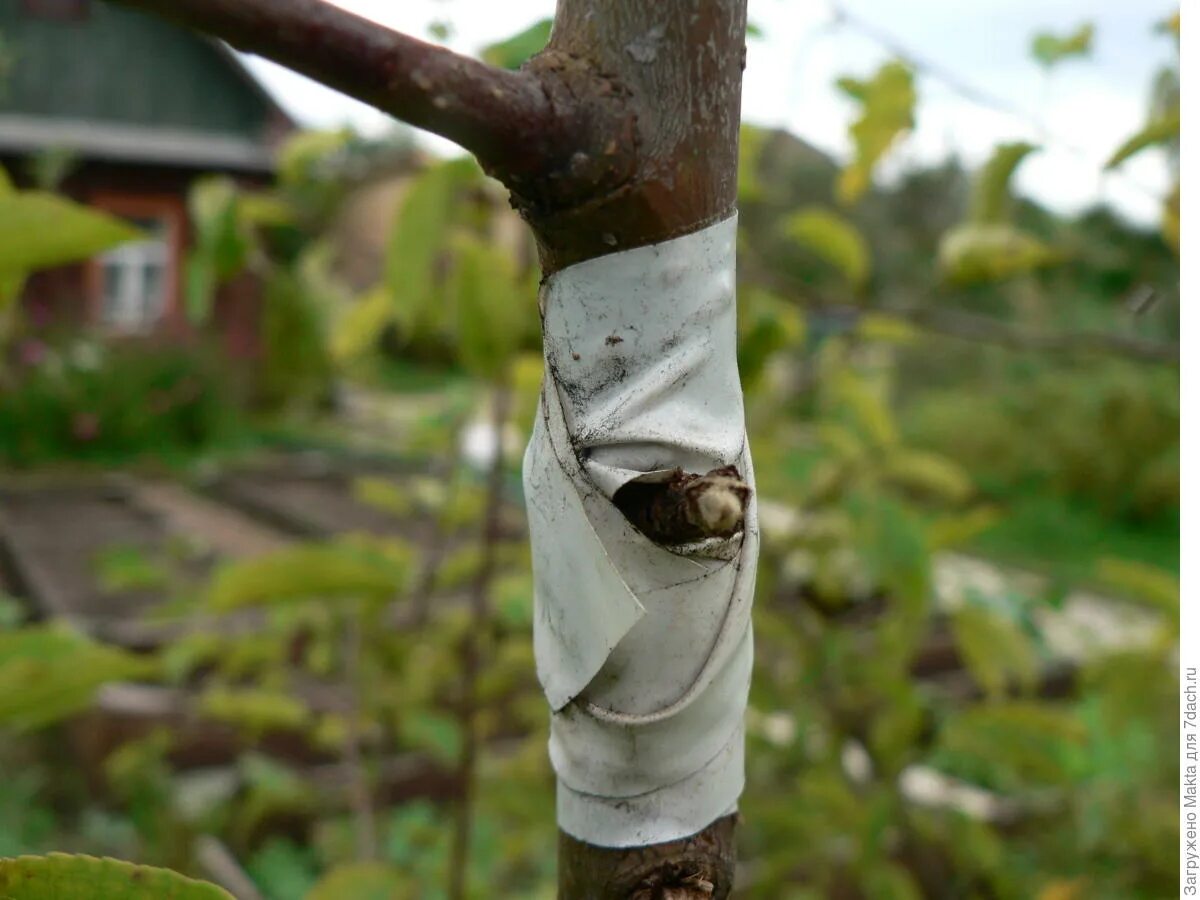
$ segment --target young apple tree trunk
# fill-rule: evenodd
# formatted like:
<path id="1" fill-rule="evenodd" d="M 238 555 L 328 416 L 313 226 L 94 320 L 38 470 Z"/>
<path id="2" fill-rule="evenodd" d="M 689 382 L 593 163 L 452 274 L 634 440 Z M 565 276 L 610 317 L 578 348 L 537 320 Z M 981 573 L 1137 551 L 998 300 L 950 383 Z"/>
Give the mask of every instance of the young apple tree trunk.
<path id="1" fill-rule="evenodd" d="M 746 0 L 558 0 L 550 45 L 518 72 L 506 72 L 379 26 L 319 0 L 111 0 L 121 5 L 159 15 L 290 67 L 414 125 L 452 139 L 474 154 L 486 170 L 510 189 L 512 202 L 534 231 L 546 279 L 577 264 L 699 232 L 734 215 L 741 86 L 745 55 Z M 560 896 L 569 900 L 636 900 L 726 897 L 732 887 L 735 815 L 730 813 L 677 840 L 649 845 L 594 846 L 562 832 L 559 845 Z M 724 537 L 740 528 L 750 495 L 741 473 L 724 465 L 709 473 L 677 471 L 673 477 L 620 492 L 614 500 L 639 531 L 660 545 L 678 544 L 707 536 Z M 741 429 L 741 405 L 728 411 Z M 569 558 L 572 547 L 551 548 Z"/>

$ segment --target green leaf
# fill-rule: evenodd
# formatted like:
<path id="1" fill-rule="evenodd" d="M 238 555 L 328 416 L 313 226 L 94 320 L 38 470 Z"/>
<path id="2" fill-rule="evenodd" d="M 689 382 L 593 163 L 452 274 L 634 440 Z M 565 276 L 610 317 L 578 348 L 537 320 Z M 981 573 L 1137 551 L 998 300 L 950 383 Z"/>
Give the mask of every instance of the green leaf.
<path id="1" fill-rule="evenodd" d="M 398 211 L 390 240 L 386 264 L 385 280 L 396 307 L 396 313 L 401 325 L 411 331 L 417 330 L 420 322 L 446 314 L 435 291 L 437 265 L 447 245 L 451 226 L 454 221 L 457 198 L 464 188 L 480 177 L 479 169 L 472 159 L 466 157 L 433 166 L 414 179 Z"/>
<path id="2" fill-rule="evenodd" d="M 456 333 L 462 362 L 467 369 L 481 378 L 495 380 L 502 375 L 515 355 L 519 345 L 526 305 L 521 288 L 517 281 L 514 263 L 510 256 L 476 239 L 461 236 L 455 243 L 455 265 L 450 277 L 450 291 L 456 314 Z"/>
<path id="3" fill-rule="evenodd" d="M 281 730 L 299 730 L 309 721 L 310 710 L 300 701 L 287 693 L 255 688 L 230 688 L 222 686 L 216 686 L 204 692 L 199 701 L 199 712 L 206 717 L 235 725 L 255 734 Z"/>
<path id="4" fill-rule="evenodd" d="M 217 574 L 208 592 L 208 602 L 214 609 L 223 610 L 301 600 L 339 598 L 361 598 L 385 600 L 393 596 L 403 587 L 411 570 L 407 561 L 396 554 L 384 554 L 345 541 L 329 544 L 313 544 L 290 547 L 259 557 L 226 565 Z"/>
<path id="5" fill-rule="evenodd" d="M 87 259 L 118 244 L 138 238 L 142 233 L 120 219 L 52 194 L 37 192 L 15 192 L 0 195 L 0 274 L 22 273 Z"/>
<path id="6" fill-rule="evenodd" d="M 344 150 L 355 138 L 354 132 L 348 128 L 329 131 L 301 131 L 290 136 L 280 149 L 277 161 L 277 171 L 280 182 L 286 185 L 299 185 L 311 180 L 318 175 L 317 169 L 324 162 Z"/>
<path id="7" fill-rule="evenodd" d="M 44 856 L 26 856 L 0 860 L 0 896 L 7 900 L 66 900 L 70 898 L 96 898 L 100 900 L 233 900 L 232 896 L 217 886 L 185 877 L 169 870 L 137 865 L 111 859 L 54 853 Z"/>
<path id="8" fill-rule="evenodd" d="M 964 470 L 949 459 L 927 452 L 898 448 L 889 453 L 884 461 L 884 472 L 889 481 L 900 487 L 948 504 L 959 504 L 968 499 L 974 491 L 974 486 L 970 477 Z"/>
<path id="9" fill-rule="evenodd" d="M 32 626 L 12 631 L 0 632 L 0 725 L 22 730 L 41 728 L 80 712 L 89 706 L 96 691 L 105 683 L 147 676 L 155 669 L 154 661 L 97 643 L 86 636 L 62 624 Z"/>
<path id="10" fill-rule="evenodd" d="M 462 734 L 459 722 L 454 718 L 445 714 L 418 709 L 410 711 L 403 719 L 403 732 L 405 740 L 413 747 L 427 752 L 437 761 L 446 765 L 454 764 L 459 758 L 461 753 Z"/>
<path id="11" fill-rule="evenodd" d="M 1060 262 L 1061 254 L 1036 238 L 1008 225 L 965 224 L 955 227 L 944 235 L 939 246 L 939 266 L 946 283 L 959 286 L 1003 280 Z"/>
<path id="12" fill-rule="evenodd" d="M 352 303 L 348 310 L 338 317 L 334 324 L 331 339 L 331 352 L 334 362 L 342 367 L 367 354 L 376 347 L 386 328 L 394 321 L 395 309 L 392 297 L 384 287 L 378 286 Z"/>
<path id="13" fill-rule="evenodd" d="M 1000 145 L 978 174 L 973 185 L 970 220 L 979 224 L 1003 224 L 1011 220 L 1011 200 L 1010 183 L 1015 170 L 1028 155 L 1039 148 L 1024 141 Z"/>
<path id="14" fill-rule="evenodd" d="M 1050 68 L 1068 58 L 1088 56 L 1091 52 L 1095 29 L 1093 24 L 1085 23 L 1070 35 L 1058 36 L 1048 32 L 1038 33 L 1033 39 L 1031 51 L 1036 60 L 1046 68 Z"/>
<path id="15" fill-rule="evenodd" d="M 787 235 L 835 268 L 855 290 L 859 290 L 864 286 L 871 273 L 871 262 L 870 251 L 860 231 L 844 217 L 822 207 L 808 207 L 791 215 L 785 220 L 784 227 Z"/>
<path id="16" fill-rule="evenodd" d="M 765 192 L 759 176 L 759 169 L 763 152 L 770 132 L 766 129 L 743 123 L 740 129 L 738 179 L 737 195 L 740 203 L 748 203 L 763 199 Z"/>
<path id="17" fill-rule="evenodd" d="M 503 41 L 485 47 L 481 52 L 481 56 L 484 61 L 499 67 L 512 70 L 517 69 L 529 59 L 544 48 L 549 40 L 553 23 L 553 19 L 545 18 L 535 23 L 523 31 Z"/>
<path id="18" fill-rule="evenodd" d="M 418 896 L 414 888 L 399 870 L 385 863 L 360 862 L 344 864 L 334 869 L 319 882 L 307 895 L 305 900 L 392 900 L 409 900 Z"/>
<path id="19" fill-rule="evenodd" d="M 968 670 L 987 696 L 994 700 L 1002 698 L 1012 684 L 1027 692 L 1036 685 L 1039 663 L 1037 653 L 1030 639 L 1017 624 L 978 605 L 966 605 L 953 615 L 951 623 L 958 649 Z"/>
<path id="20" fill-rule="evenodd" d="M 837 195 L 843 204 L 853 204 L 867 191 L 875 166 L 900 136 L 913 127 L 916 96 L 912 71 L 904 62 L 892 61 L 883 65 L 869 82 L 844 77 L 836 83 L 842 91 L 861 105 L 859 116 L 849 130 L 857 152 L 854 159 L 842 172 L 837 183 Z"/>
<path id="21" fill-rule="evenodd" d="M 1048 704 L 1030 701 L 1009 701 L 972 708 L 949 719 L 943 728 L 939 740 L 944 750 L 992 773 L 996 779 L 1013 786 L 1027 783 L 1056 784 L 1068 777 L 1072 754 L 1082 748 L 1087 738 L 1087 729 L 1074 712 Z"/>
<path id="22" fill-rule="evenodd" d="M 1097 574 L 1101 581 L 1132 599 L 1166 613 L 1173 617 L 1178 615 L 1180 600 L 1180 582 L 1178 577 L 1172 573 L 1148 564 L 1128 560 L 1105 558 L 1098 562 Z"/>
<path id="23" fill-rule="evenodd" d="M 1123 162 L 1147 148 L 1168 143 L 1180 137 L 1180 114 L 1178 109 L 1150 122 L 1140 131 L 1124 142 L 1113 154 L 1107 162 L 1105 168 L 1110 169 L 1120 166 Z"/>

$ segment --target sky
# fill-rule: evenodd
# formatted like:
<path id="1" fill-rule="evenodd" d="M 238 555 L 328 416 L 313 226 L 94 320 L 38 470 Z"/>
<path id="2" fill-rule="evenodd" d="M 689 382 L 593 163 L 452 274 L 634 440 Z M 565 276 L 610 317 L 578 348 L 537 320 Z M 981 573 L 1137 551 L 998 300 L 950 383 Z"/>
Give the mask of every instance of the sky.
<path id="1" fill-rule="evenodd" d="M 1174 58 L 1173 42 L 1152 27 L 1179 6 L 1167 0 L 778 0 L 749 0 L 749 16 L 764 35 L 749 42 L 743 99 L 743 119 L 754 124 L 783 127 L 842 160 L 850 150 L 848 130 L 856 107 L 833 86 L 838 76 L 868 77 L 900 47 L 920 63 L 916 128 L 879 168 L 884 182 L 912 165 L 935 163 L 955 154 L 968 166 L 980 164 L 1000 141 L 1027 140 L 1042 147 L 1018 170 L 1016 190 L 1067 214 L 1103 200 L 1137 223 L 1156 224 L 1169 177 L 1164 156 L 1156 152 L 1142 153 L 1115 173 L 1103 174 L 1103 161 L 1145 122 L 1155 72 Z M 554 0 L 331 0 L 346 9 L 430 41 L 430 24 L 448 22 L 453 32 L 444 44 L 469 55 L 553 13 Z M 305 126 L 325 128 L 349 124 L 369 134 L 384 131 L 392 124 L 385 115 L 264 60 L 253 58 L 248 63 L 275 96 Z M 1096 33 L 1091 58 L 1065 61 L 1048 76 L 1028 52 L 1035 32 L 1069 33 L 1085 22 L 1094 22 Z M 962 87 L 1012 111 L 1001 111 L 962 95 Z M 430 148 L 451 154 L 456 148 L 438 138 L 427 138 Z M 835 2 L 848 16 L 840 25 L 835 18 Z"/>

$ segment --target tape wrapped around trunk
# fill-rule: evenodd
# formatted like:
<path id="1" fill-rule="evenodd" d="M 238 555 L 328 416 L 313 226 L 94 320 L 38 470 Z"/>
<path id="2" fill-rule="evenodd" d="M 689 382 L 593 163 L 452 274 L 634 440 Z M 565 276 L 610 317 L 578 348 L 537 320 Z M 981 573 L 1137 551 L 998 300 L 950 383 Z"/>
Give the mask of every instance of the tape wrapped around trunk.
<path id="1" fill-rule="evenodd" d="M 758 550 L 756 506 L 751 497 L 742 534 L 678 547 L 661 547 L 633 528 L 611 500 L 621 486 L 634 479 L 660 477 L 677 467 L 700 474 L 731 463 L 753 485 L 736 360 L 735 257 L 736 217 L 684 237 L 588 261 L 560 271 L 545 281 L 541 297 L 546 370 L 542 398 L 523 467 L 535 577 L 535 649 L 539 679 L 552 709 L 550 753 L 558 779 L 558 825 L 577 838 L 600 846 L 632 846 L 672 840 L 695 833 L 735 807 L 743 782 L 743 720 L 752 663 L 750 612 Z"/>

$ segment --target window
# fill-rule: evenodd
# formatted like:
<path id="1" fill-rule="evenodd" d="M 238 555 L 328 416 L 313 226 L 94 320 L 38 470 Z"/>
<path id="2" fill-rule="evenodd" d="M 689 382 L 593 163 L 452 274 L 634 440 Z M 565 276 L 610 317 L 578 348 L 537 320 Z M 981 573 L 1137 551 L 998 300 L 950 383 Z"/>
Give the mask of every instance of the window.
<path id="1" fill-rule="evenodd" d="M 22 9 L 26 14 L 44 18 L 71 20 L 83 19 L 87 17 L 89 0 L 22 0 Z"/>
<path id="2" fill-rule="evenodd" d="M 133 223 L 148 235 L 147 239 L 118 246 L 98 259 L 100 282 L 100 318 L 103 325 L 115 331 L 134 333 L 151 331 L 159 324 L 167 310 L 170 266 L 169 224 L 163 219 L 132 219 Z"/>

